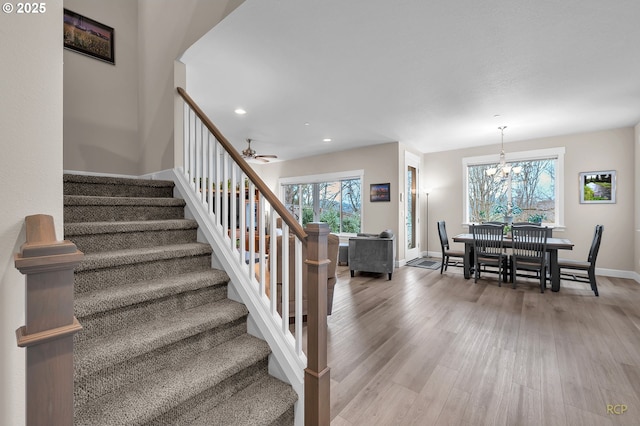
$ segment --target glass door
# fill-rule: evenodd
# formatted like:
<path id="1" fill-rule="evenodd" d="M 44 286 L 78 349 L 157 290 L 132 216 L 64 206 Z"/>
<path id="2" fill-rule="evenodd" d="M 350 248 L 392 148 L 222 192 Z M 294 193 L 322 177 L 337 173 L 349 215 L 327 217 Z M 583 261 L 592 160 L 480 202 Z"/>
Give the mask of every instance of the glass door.
<path id="1" fill-rule="evenodd" d="M 419 210 L 419 165 L 420 161 L 419 157 L 407 152 L 405 155 L 405 189 L 406 193 L 405 202 L 405 210 L 406 214 L 405 221 L 405 232 L 406 248 L 405 259 L 408 261 L 420 257 L 420 245 L 419 241 L 420 237 Z"/>

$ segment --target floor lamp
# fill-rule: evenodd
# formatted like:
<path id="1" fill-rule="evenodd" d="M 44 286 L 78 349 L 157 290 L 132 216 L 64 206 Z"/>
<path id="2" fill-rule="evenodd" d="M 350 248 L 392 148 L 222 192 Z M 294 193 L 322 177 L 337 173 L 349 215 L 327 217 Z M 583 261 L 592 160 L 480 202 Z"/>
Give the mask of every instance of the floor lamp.
<path id="1" fill-rule="evenodd" d="M 429 193 L 427 190 L 426 195 L 426 235 L 427 239 L 426 244 L 426 258 L 430 258 L 429 251 Z"/>

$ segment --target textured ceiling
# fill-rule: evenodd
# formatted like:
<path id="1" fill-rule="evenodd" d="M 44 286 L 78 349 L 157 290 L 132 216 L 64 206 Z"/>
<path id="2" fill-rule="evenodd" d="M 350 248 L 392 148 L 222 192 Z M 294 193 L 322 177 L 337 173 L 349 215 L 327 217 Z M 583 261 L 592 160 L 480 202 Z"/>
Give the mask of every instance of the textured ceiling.
<path id="1" fill-rule="evenodd" d="M 231 142 L 242 150 L 246 137 L 256 140 L 252 147 L 260 154 L 276 154 L 283 160 L 366 145 L 399 141 L 424 153 L 500 143 L 499 125 L 507 125 L 504 142 L 630 126 L 640 123 L 640 1 L 636 0 L 492 0 L 429 1 L 425 0 L 247 0 L 185 53 L 181 59 L 187 64 L 187 90 Z M 243 117 L 232 113 L 239 105 L 248 111 Z"/>

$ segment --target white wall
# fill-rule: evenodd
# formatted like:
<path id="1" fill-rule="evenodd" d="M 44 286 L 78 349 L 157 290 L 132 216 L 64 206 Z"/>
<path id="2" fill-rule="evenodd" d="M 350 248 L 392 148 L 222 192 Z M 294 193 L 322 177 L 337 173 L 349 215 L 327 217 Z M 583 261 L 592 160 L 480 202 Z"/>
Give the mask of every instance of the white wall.
<path id="1" fill-rule="evenodd" d="M 634 196 L 635 202 L 635 221 L 634 225 L 635 233 L 635 254 L 634 258 L 635 262 L 635 271 L 637 275 L 636 279 L 640 281 L 640 122 L 634 127 L 635 144 L 634 142 L 635 174 L 634 180 L 635 184 L 635 192 Z"/>
<path id="2" fill-rule="evenodd" d="M 603 238 L 597 264 L 598 268 L 620 271 L 634 271 L 634 253 L 630 250 L 621 250 L 620 247 L 634 247 L 634 238 L 630 230 L 637 229 L 634 217 L 637 189 L 634 166 L 634 128 L 624 128 L 604 131 L 546 138 L 520 142 L 505 143 L 505 152 L 512 152 L 565 146 L 565 219 L 566 231 L 553 233 L 557 236 L 569 239 L 576 244 L 573 251 L 562 251 L 561 257 L 586 260 L 596 224 L 604 224 Z M 467 231 L 462 225 L 462 158 L 499 153 L 499 145 L 429 154 L 424 155 L 423 178 L 423 187 L 430 187 L 429 209 L 430 248 L 439 246 L 436 224 L 437 220 L 446 220 L 448 236 Z M 580 171 L 617 170 L 617 204 L 579 204 L 578 179 Z M 423 207 L 424 224 L 426 211 Z"/>
<path id="3" fill-rule="evenodd" d="M 66 8 L 114 28 L 115 32 L 115 66 L 69 51 L 64 51 L 64 168 L 70 170 L 137 175 L 173 168 L 174 61 L 194 42 L 240 5 L 244 0 L 211 1 L 207 0 L 66 0 L 64 4 Z"/>
<path id="4" fill-rule="evenodd" d="M 16 346 L 15 330 L 24 324 L 24 277 L 14 267 L 13 256 L 25 241 L 24 216 L 41 213 L 53 216 L 58 237 L 62 237 L 62 164 L 63 116 L 62 93 L 63 87 L 62 0 L 47 0 L 45 13 L 38 15 L 21 15 L 0 13 L 0 56 L 2 60 L 2 77 L 0 81 L 0 143 L 3 154 L 0 158 L 0 176 L 3 200 L 0 207 L 0 425 L 18 426 L 25 423 L 25 350 Z M 28 32 L 27 28 L 37 28 Z"/>
<path id="5" fill-rule="evenodd" d="M 138 9 L 137 1 L 125 0 L 95 1 L 78 0 L 64 0 L 65 8 L 114 28 L 115 66 L 69 50 L 64 50 L 64 169 L 137 175 L 139 171 L 138 110 Z"/>
<path id="6" fill-rule="evenodd" d="M 148 173 L 173 168 L 174 164 L 173 130 L 175 89 L 174 84 L 174 62 L 187 48 L 241 4 L 245 0 L 138 0 L 139 31 L 139 64 L 138 68 L 139 78 L 138 104 L 140 153 L 140 174 Z"/>

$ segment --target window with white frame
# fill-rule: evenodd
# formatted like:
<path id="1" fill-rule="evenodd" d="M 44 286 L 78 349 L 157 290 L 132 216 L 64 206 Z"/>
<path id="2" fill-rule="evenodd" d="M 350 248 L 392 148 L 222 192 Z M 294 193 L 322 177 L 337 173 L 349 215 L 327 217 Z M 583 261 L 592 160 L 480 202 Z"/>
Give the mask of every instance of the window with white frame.
<path id="1" fill-rule="evenodd" d="M 564 169 L 564 147 L 506 154 L 506 166 L 502 171 L 499 167 L 499 159 L 497 155 L 493 156 L 471 157 L 463 159 L 464 187 L 464 219 L 465 223 L 478 223 L 488 221 L 502 221 L 507 217 L 516 222 L 541 222 L 558 228 L 564 225 L 563 205 Z"/>
<path id="2" fill-rule="evenodd" d="M 349 172 L 280 179 L 281 197 L 286 207 L 303 226 L 310 222 L 324 222 L 328 224 L 331 232 L 338 233 L 358 233 L 361 229 L 362 205 L 362 170 Z"/>

